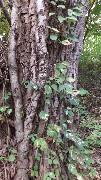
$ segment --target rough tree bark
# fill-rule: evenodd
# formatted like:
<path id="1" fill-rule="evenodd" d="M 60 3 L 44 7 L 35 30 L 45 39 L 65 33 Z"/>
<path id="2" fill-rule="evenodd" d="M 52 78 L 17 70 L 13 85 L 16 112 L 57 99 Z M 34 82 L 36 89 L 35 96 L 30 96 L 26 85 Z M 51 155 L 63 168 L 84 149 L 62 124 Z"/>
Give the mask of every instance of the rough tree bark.
<path id="1" fill-rule="evenodd" d="M 14 101 L 15 109 L 15 126 L 17 145 L 18 154 L 17 163 L 17 170 L 15 178 L 17 180 L 28 180 L 30 170 L 29 166 L 30 162 L 29 155 L 29 151 L 30 147 L 29 142 L 29 135 L 32 133 L 38 133 L 39 138 L 44 136 L 46 124 L 39 118 L 39 114 L 40 110 L 47 110 L 51 114 L 49 118 L 49 122 L 58 124 L 59 119 L 60 115 L 61 109 L 58 98 L 56 94 L 54 94 L 53 102 L 48 106 L 43 103 L 44 99 L 44 86 L 45 82 L 49 77 L 54 75 L 54 67 L 57 62 L 66 61 L 70 61 L 70 67 L 68 75 L 75 79 L 74 87 L 76 90 L 77 83 L 77 79 L 79 58 L 82 51 L 83 43 L 85 16 L 87 8 L 87 0 L 77 1 L 82 4 L 82 17 L 79 17 L 77 22 L 73 24 L 74 30 L 72 30 L 72 34 L 73 34 L 78 38 L 79 42 L 74 42 L 69 46 L 64 46 L 56 44 L 49 39 L 49 32 L 47 26 L 53 23 L 54 25 L 54 20 L 50 20 L 48 15 L 51 8 L 49 1 L 43 0 L 21 0 L 14 0 L 12 9 L 11 18 L 11 28 L 9 40 L 9 51 L 8 62 L 10 78 L 12 93 Z M 49 171 L 49 167 L 47 161 L 47 152 L 44 152 L 40 162 L 39 175 L 38 179 L 42 180 L 45 172 Z M 37 84 L 38 88 L 37 90 L 30 88 L 26 89 L 21 81 L 26 81 L 33 84 Z M 62 167 L 61 170 L 65 175 L 65 179 L 68 179 L 68 176 L 66 172 L 64 167 Z M 69 28 L 67 31 L 66 27 L 62 27 L 65 33 L 69 33 Z M 57 21 L 56 19 L 57 26 L 59 26 Z"/>

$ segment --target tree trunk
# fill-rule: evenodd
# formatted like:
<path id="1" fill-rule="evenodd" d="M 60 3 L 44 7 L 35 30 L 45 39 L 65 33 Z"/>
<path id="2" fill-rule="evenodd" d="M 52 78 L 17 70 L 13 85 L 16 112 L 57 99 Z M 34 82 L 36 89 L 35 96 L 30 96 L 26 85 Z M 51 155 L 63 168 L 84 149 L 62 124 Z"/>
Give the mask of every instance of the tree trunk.
<path id="1" fill-rule="evenodd" d="M 22 1 L 18 1 L 14 0 L 12 9 L 11 18 L 11 28 L 9 40 L 9 56 L 8 60 L 10 79 L 12 93 L 14 101 L 15 109 L 15 125 L 17 144 L 18 155 L 17 162 L 17 172 L 15 178 L 17 180 L 28 180 L 30 176 L 30 172 L 32 167 L 28 167 L 33 165 L 30 155 L 30 148 L 31 146 L 29 142 L 30 138 L 29 137 L 32 133 L 37 134 L 39 138 L 46 137 L 46 132 L 48 124 L 59 124 L 60 116 L 63 115 L 63 108 L 64 104 L 60 101 L 56 92 L 53 93 L 51 102 L 48 106 L 44 101 L 45 97 L 44 90 L 44 86 L 49 77 L 54 77 L 56 63 L 66 61 L 70 62 L 69 70 L 66 75 L 74 78 L 73 86 L 75 90 L 77 86 L 78 65 L 80 56 L 82 51 L 84 31 L 85 17 L 87 5 L 87 0 L 82 0 L 78 2 L 82 4 L 82 16 L 78 17 L 78 21 L 74 23 L 63 23 L 60 25 L 58 20 L 49 16 L 49 12 L 57 12 L 56 17 L 61 14 L 65 15 L 66 12 L 51 5 L 48 1 L 38 0 Z M 70 33 L 70 29 L 68 28 L 72 27 L 72 31 L 71 34 L 76 36 L 78 38 L 78 42 L 71 42 L 71 44 L 65 46 L 61 44 L 57 43 L 49 39 L 50 33 L 48 26 L 53 26 L 55 25 L 57 29 L 66 35 Z M 38 180 L 43 180 L 44 174 L 51 171 L 53 167 L 48 165 L 48 155 L 46 149 L 42 154 L 39 165 L 38 172 Z M 50 115 L 47 122 L 42 120 L 39 116 L 40 111 L 46 111 Z M 68 175 L 65 164 L 64 162 L 61 162 L 60 172 L 64 174 L 65 180 L 68 179 Z M 50 139 L 47 142 L 48 146 L 54 151 L 56 151 L 56 144 L 52 144 Z M 34 157 L 39 149 L 35 148 L 33 150 Z M 37 85 L 38 88 L 32 88 L 32 84 Z M 66 5 L 66 9 L 70 7 Z M 25 87 L 27 83 L 27 89 Z M 73 122 L 74 125 L 77 122 Z M 34 165 L 35 163 L 35 157 L 34 159 Z M 61 33 L 60 36 L 61 39 Z M 56 178 L 59 179 L 59 177 Z"/>

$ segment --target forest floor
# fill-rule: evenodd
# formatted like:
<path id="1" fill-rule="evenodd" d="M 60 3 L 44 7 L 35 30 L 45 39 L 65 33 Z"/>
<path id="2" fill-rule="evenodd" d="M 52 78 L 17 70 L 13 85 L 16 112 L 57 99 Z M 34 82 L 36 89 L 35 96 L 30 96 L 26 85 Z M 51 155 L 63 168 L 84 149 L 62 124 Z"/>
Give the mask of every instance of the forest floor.
<path id="1" fill-rule="evenodd" d="M 83 118 L 81 121 L 81 126 L 80 128 L 83 133 L 83 134 L 81 133 L 82 138 L 87 142 L 87 145 L 89 149 L 93 149 L 92 150 L 91 158 L 94 160 L 93 167 L 96 169 L 97 173 L 97 177 L 93 180 L 101 180 L 101 62 L 100 62 L 97 64 L 89 63 L 84 65 L 84 64 L 81 63 L 79 72 L 79 80 L 78 85 L 83 88 L 89 92 L 89 95 L 84 98 L 82 98 L 82 102 L 84 106 L 85 105 L 87 111 L 83 117 Z"/>

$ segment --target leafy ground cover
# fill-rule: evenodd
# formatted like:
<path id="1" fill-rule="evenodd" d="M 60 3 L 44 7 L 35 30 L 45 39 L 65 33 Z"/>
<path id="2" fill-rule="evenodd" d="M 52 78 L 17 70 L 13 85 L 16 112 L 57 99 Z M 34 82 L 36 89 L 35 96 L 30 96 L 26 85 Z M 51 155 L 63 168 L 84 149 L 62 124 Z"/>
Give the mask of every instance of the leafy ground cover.
<path id="1" fill-rule="evenodd" d="M 95 62 L 93 60 L 91 61 L 82 61 L 80 62 L 79 71 L 79 79 L 78 86 L 82 87 L 88 91 L 89 93 L 87 96 L 82 98 L 82 105 L 83 103 L 82 113 L 80 121 L 80 134 L 83 139 L 85 142 L 87 148 L 91 150 L 90 155 L 90 157 L 94 160 L 93 165 L 97 173 L 97 177 L 94 179 L 100 180 L 101 178 L 101 67 L 100 54 L 99 57 L 99 61 L 97 58 Z M 91 58 L 91 53 L 90 56 Z"/>

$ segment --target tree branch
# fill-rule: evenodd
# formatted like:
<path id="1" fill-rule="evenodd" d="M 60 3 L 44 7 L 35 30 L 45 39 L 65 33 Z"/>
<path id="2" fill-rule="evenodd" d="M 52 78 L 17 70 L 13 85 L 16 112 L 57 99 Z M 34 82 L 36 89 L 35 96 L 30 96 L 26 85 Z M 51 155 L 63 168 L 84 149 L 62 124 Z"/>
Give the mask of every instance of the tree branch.
<path id="1" fill-rule="evenodd" d="M 4 0 L 0 0 L 0 5 L 7 20 L 9 24 L 10 26 L 11 24 L 11 18 L 6 8 L 6 6 Z"/>
<path id="2" fill-rule="evenodd" d="M 88 11 L 88 15 L 85 22 L 86 32 L 85 31 L 84 41 L 85 39 L 86 38 L 89 31 L 89 27 L 87 27 L 88 22 L 91 14 L 91 10 L 94 4 L 95 2 L 96 4 L 96 0 L 93 0 L 93 1 Z M 90 21 L 90 23 L 91 23 L 91 22 Z"/>

